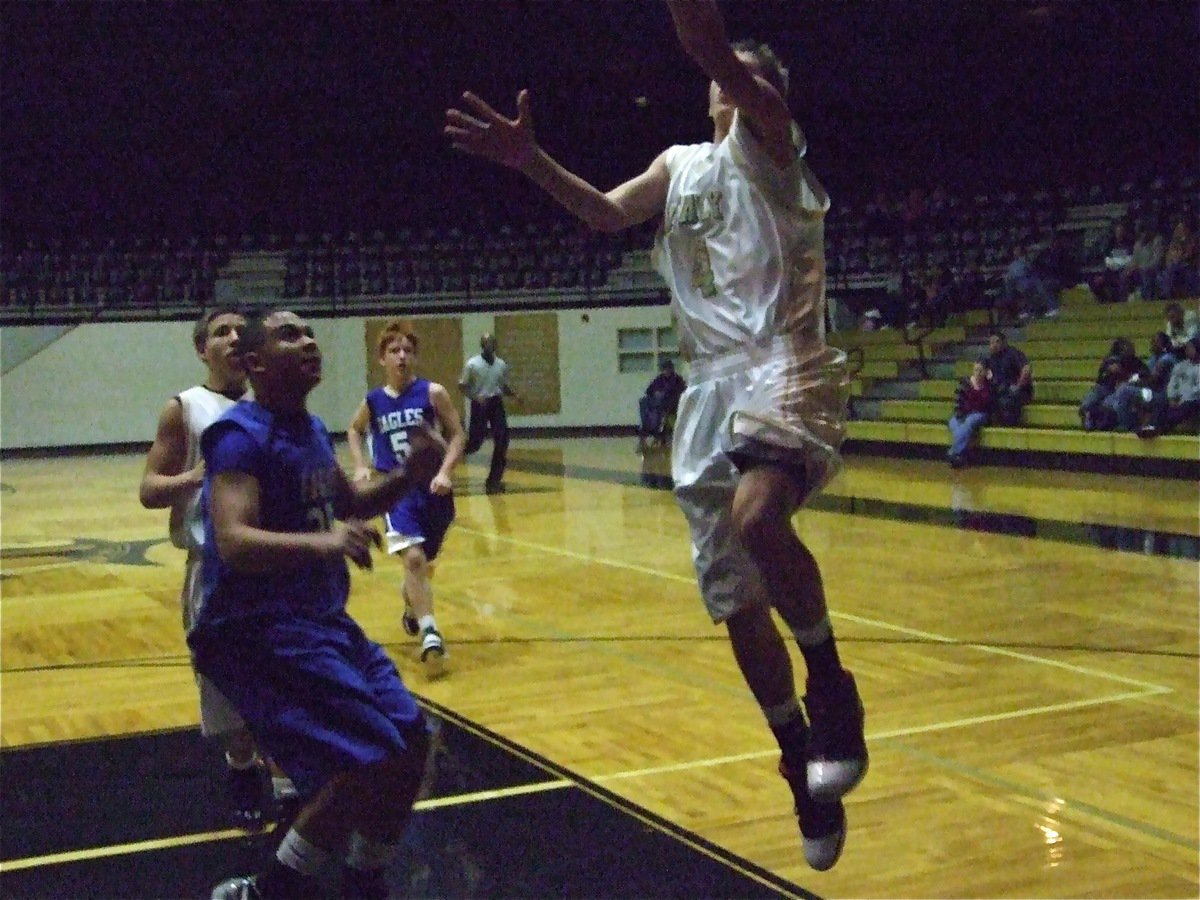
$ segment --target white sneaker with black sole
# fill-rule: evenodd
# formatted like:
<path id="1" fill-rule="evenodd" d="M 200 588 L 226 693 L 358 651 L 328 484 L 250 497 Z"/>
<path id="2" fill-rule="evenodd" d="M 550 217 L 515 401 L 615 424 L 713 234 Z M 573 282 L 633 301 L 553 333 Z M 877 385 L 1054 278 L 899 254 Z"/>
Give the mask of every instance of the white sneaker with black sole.
<path id="1" fill-rule="evenodd" d="M 444 642 L 439 632 L 432 626 L 421 631 L 421 650 L 420 659 L 431 675 L 441 674 L 444 670 L 447 653 Z"/>

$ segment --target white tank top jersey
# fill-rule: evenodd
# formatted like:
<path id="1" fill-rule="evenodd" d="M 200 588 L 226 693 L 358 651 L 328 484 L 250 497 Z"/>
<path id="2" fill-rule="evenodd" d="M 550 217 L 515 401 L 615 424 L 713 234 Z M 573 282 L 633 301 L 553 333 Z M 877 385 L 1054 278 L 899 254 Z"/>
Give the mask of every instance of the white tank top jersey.
<path id="1" fill-rule="evenodd" d="M 464 392 L 469 399 L 482 400 L 501 395 L 507 380 L 507 363 L 497 355 L 490 364 L 482 355 L 476 355 L 466 362 L 460 378 L 460 384 L 464 385 Z"/>
<path id="2" fill-rule="evenodd" d="M 181 404 L 183 419 L 187 432 L 187 451 L 183 472 L 194 468 L 201 459 L 200 438 L 204 430 L 238 401 L 203 386 L 196 386 L 180 393 L 177 398 Z M 204 527 L 200 504 L 200 490 L 198 489 L 185 499 L 178 501 L 172 508 L 170 514 L 170 539 L 175 546 L 193 552 L 203 547 Z"/>
<path id="3" fill-rule="evenodd" d="M 759 346 L 778 335 L 794 335 L 805 343 L 823 344 L 825 299 L 824 220 L 830 204 L 828 196 L 803 159 L 806 146 L 799 128 L 793 123 L 792 137 L 797 150 L 795 161 L 784 170 L 776 166 L 736 112 L 729 133 L 722 142 L 670 147 L 665 158 L 670 177 L 663 222 L 655 247 L 654 264 L 669 286 L 682 350 L 688 360 L 701 360 L 749 346 Z"/>

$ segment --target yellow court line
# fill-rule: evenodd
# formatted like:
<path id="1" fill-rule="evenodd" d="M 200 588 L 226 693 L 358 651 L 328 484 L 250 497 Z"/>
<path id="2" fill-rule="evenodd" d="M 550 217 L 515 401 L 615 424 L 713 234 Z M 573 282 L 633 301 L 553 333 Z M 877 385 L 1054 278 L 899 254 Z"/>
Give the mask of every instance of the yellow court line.
<path id="1" fill-rule="evenodd" d="M 244 838 L 249 833 L 240 829 L 218 830 L 102 847 L 90 848 L 11 860 L 0 861 L 0 873 L 88 860 L 100 859 L 225 840 Z M 273 824 L 260 833 L 267 833 L 274 829 Z"/>
<path id="2" fill-rule="evenodd" d="M 974 643 L 967 643 L 949 636 L 907 627 L 902 625 L 830 610 L 831 617 L 935 642 L 964 647 L 995 655 L 1007 656 L 1024 661 L 1109 680 L 1139 688 L 1154 694 L 1172 693 L 1173 689 L 1166 686 L 1016 651 Z M 656 569 L 583 553 L 572 551 L 458 526 L 457 530 L 511 544 L 515 546 L 614 568 L 691 584 L 695 583 L 695 579 Z"/>
<path id="3" fill-rule="evenodd" d="M 413 808 L 417 811 L 444 808 L 512 797 L 563 789 L 576 786 L 575 782 L 563 779 L 553 780 L 503 788 L 493 789 L 418 801 Z"/>

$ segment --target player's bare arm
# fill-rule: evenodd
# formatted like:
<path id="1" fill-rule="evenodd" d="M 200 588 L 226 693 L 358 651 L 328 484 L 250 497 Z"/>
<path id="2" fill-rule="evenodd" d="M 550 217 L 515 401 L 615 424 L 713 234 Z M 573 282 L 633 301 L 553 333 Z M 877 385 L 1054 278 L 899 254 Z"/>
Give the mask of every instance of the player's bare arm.
<path id="1" fill-rule="evenodd" d="M 442 434 L 446 441 L 446 451 L 440 467 L 430 484 L 431 492 L 439 494 L 448 494 L 452 488 L 452 476 L 453 470 L 461 460 L 465 446 L 466 438 L 460 417 L 446 387 L 433 382 L 430 387 L 430 397 Z"/>
<path id="2" fill-rule="evenodd" d="M 355 481 L 363 481 L 371 478 L 371 469 L 367 464 L 364 454 L 364 442 L 370 427 L 370 412 L 367 404 L 364 400 L 359 406 L 347 428 L 347 436 L 348 448 L 354 468 L 353 477 Z"/>
<path id="3" fill-rule="evenodd" d="M 152 509 L 167 508 L 200 488 L 203 478 L 203 463 L 189 470 L 184 470 L 187 454 L 187 429 L 181 404 L 177 398 L 168 402 L 160 415 L 154 441 L 148 453 L 144 473 L 139 488 L 139 500 L 144 507 Z"/>
<path id="4" fill-rule="evenodd" d="M 529 91 L 523 89 L 517 96 L 518 115 L 514 120 L 503 116 L 481 98 L 470 92 L 463 93 L 463 100 L 471 111 L 447 109 L 445 132 L 455 149 L 490 160 L 520 171 L 579 219 L 598 231 L 615 232 L 645 222 L 663 210 L 669 178 L 663 157 L 657 158 L 645 172 L 608 193 L 603 192 L 582 178 L 566 169 L 541 148 L 535 137 Z"/>
<path id="5" fill-rule="evenodd" d="M 332 530 L 312 532 L 278 532 L 262 528 L 260 516 L 260 487 L 256 477 L 244 472 L 229 471 L 217 474 L 212 481 L 211 510 L 217 549 L 223 561 L 233 570 L 248 573 L 261 573 L 296 570 L 314 560 L 346 555 L 361 566 L 365 543 L 371 542 L 368 525 L 335 523 Z M 366 554 L 369 565 L 369 550 Z"/>
<path id="6" fill-rule="evenodd" d="M 401 499 L 404 494 L 414 486 L 428 484 L 440 468 L 446 451 L 446 441 L 432 428 L 413 428 L 409 434 L 410 449 L 404 465 L 370 481 L 350 482 L 339 468 L 338 496 L 335 501 L 335 514 L 342 519 L 364 519 L 381 514 Z"/>
<path id="7" fill-rule="evenodd" d="M 770 83 L 754 74 L 735 54 L 729 43 L 720 11 L 714 0 L 667 0 L 678 37 L 685 51 L 706 73 L 737 108 L 748 118 L 759 137 L 770 147 L 791 148 L 792 117 L 785 101 Z"/>

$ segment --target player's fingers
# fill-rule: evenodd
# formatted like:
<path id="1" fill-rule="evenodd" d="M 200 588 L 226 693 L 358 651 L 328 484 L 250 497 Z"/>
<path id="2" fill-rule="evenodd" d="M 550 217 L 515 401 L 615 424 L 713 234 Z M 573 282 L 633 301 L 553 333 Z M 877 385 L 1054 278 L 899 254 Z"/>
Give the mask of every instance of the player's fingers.
<path id="1" fill-rule="evenodd" d="M 445 135 L 455 142 L 466 144 L 473 142 L 477 140 L 477 133 L 471 132 L 464 129 L 447 126 L 444 130 Z"/>
<path id="2" fill-rule="evenodd" d="M 464 129 L 479 130 L 486 130 L 488 127 L 488 123 L 456 109 L 450 109 L 446 111 L 446 119 L 448 124 Z"/>
<path id="3" fill-rule="evenodd" d="M 357 567 L 364 570 L 368 570 L 372 569 L 372 558 L 368 549 L 364 548 L 359 548 L 349 556 Z"/>
<path id="4" fill-rule="evenodd" d="M 493 108 L 481 98 L 469 91 L 463 93 L 462 97 L 472 108 L 486 120 L 492 123 L 509 122 L 509 120 L 502 116 Z"/>
<path id="5" fill-rule="evenodd" d="M 517 99 L 518 117 L 516 122 L 528 128 L 533 128 L 533 118 L 530 92 L 526 89 L 522 89 L 519 93 Z"/>

